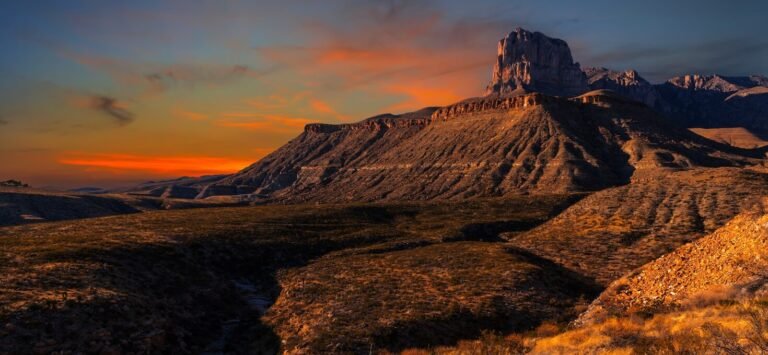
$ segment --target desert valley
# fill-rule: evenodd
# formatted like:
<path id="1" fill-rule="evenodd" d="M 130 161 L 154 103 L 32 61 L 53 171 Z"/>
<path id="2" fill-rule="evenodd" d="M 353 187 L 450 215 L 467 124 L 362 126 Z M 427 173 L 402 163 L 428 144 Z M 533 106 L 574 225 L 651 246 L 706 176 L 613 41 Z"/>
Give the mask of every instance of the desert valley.
<path id="1" fill-rule="evenodd" d="M 0 186 L 0 354 L 602 354 L 768 354 L 768 77 L 685 74 L 653 85 L 633 69 L 592 68 L 575 62 L 567 41 L 517 27 L 486 51 L 491 80 L 480 96 L 406 113 L 385 113 L 349 123 L 307 123 L 299 135 L 239 172 L 152 181 L 128 187 L 56 191 L 9 180 Z"/>

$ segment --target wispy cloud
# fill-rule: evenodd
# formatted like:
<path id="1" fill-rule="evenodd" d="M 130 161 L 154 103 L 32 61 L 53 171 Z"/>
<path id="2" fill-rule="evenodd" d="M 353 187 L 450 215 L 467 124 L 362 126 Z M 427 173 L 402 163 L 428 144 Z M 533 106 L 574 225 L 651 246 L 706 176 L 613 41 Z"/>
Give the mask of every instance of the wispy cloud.
<path id="1" fill-rule="evenodd" d="M 129 111 L 125 106 L 125 105 L 114 98 L 106 96 L 91 96 L 86 98 L 85 107 L 95 110 L 104 114 L 113 119 L 115 123 L 121 126 L 124 126 L 133 122 L 135 118 L 135 114 Z"/>
<path id="2" fill-rule="evenodd" d="M 224 118 L 216 122 L 217 126 L 259 131 L 263 133 L 282 134 L 294 134 L 301 131 L 307 124 L 318 121 L 312 119 L 297 117 L 293 117 L 278 115 L 267 115 L 244 113 L 230 113 L 224 115 Z M 253 118 L 249 120 L 238 120 L 235 118 Z"/>
<path id="3" fill-rule="evenodd" d="M 319 92 L 355 90 L 377 94 L 384 98 L 400 100 L 395 106 L 405 110 L 418 108 L 425 103 L 423 94 L 407 88 L 418 87 L 428 91 L 452 92 L 432 96 L 440 100 L 426 105 L 450 104 L 453 99 L 481 94 L 493 60 L 496 41 L 515 25 L 521 24 L 500 16 L 470 17 L 456 18 L 447 16 L 439 3 L 431 1 L 352 1 L 338 9 L 337 21 L 310 20 L 301 23 L 310 37 L 303 45 L 292 44 L 256 47 L 257 53 L 268 63 L 281 67 L 300 78 L 306 83 L 313 83 L 309 88 Z M 447 87 L 447 82 L 462 84 Z"/>
<path id="4" fill-rule="evenodd" d="M 88 68 L 106 74 L 116 82 L 126 86 L 135 88 L 147 94 L 153 94 L 162 93 L 174 88 L 192 88 L 199 85 L 209 86 L 222 85 L 243 78 L 258 78 L 274 71 L 275 69 L 255 70 L 244 64 L 198 63 L 193 62 L 172 64 L 162 64 L 143 61 L 131 61 L 100 55 L 82 53 L 56 48 L 56 52 L 60 55 Z"/>

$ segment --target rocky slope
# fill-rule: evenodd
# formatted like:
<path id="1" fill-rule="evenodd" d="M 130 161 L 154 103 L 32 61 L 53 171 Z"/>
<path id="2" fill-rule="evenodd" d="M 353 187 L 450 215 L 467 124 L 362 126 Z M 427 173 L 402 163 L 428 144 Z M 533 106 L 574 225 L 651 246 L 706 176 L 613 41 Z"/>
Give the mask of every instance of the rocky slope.
<path id="1" fill-rule="evenodd" d="M 177 198 L 186 199 L 195 198 L 206 185 L 221 180 L 229 175 L 209 175 L 197 177 L 182 177 L 168 180 L 152 181 L 148 181 L 129 188 L 111 190 L 111 192 L 124 193 L 132 195 L 157 197 L 166 198 Z"/>
<path id="2" fill-rule="evenodd" d="M 531 32 L 518 28 L 499 41 L 497 59 L 492 74 L 492 78 L 487 88 L 487 94 L 504 94 L 520 92 L 538 92 L 550 95 L 563 96 L 575 96 L 588 91 L 586 78 L 578 63 L 574 63 L 568 45 L 565 41 L 548 37 L 539 32 Z"/>
<path id="3" fill-rule="evenodd" d="M 382 116 L 347 125 L 308 125 L 301 135 L 255 164 L 206 188 L 200 196 L 252 193 L 272 201 L 292 202 L 311 201 L 335 202 L 346 201 L 451 199 L 533 193 L 589 191 L 627 183 L 634 172 L 655 168 L 679 169 L 700 166 L 742 166 L 762 157 L 758 152 L 735 149 L 706 140 L 685 130 L 669 127 L 649 108 L 606 92 L 595 92 L 572 99 L 533 94 L 511 97 L 493 95 L 464 101 L 441 109 L 427 109 L 402 116 Z"/>
<path id="4" fill-rule="evenodd" d="M 636 268 L 674 250 L 680 246 L 712 232 L 723 225 L 754 201 L 755 196 L 768 195 L 768 174 L 746 169 L 730 168 L 713 169 L 694 169 L 674 172 L 649 171 L 636 175 L 629 185 L 604 190 L 590 195 L 551 220 L 527 233 L 507 236 L 511 244 L 557 263 L 606 285 Z"/>
<path id="5" fill-rule="evenodd" d="M 735 127 L 733 128 L 691 128 L 690 130 L 695 133 L 711 140 L 737 147 L 752 149 L 764 147 L 768 146 L 768 134 L 762 134 L 754 132 L 742 127 Z"/>
<path id="6" fill-rule="evenodd" d="M 682 247 L 636 270 L 629 275 L 616 281 L 591 305 L 589 309 L 580 319 L 579 323 L 590 323 L 612 315 L 624 315 L 630 312 L 658 313 L 672 310 L 687 302 L 691 302 L 692 297 L 708 292 L 710 297 L 730 297 L 754 291 L 766 285 L 768 278 L 768 215 L 763 207 L 755 207 L 752 211 L 743 213 L 710 235 Z"/>

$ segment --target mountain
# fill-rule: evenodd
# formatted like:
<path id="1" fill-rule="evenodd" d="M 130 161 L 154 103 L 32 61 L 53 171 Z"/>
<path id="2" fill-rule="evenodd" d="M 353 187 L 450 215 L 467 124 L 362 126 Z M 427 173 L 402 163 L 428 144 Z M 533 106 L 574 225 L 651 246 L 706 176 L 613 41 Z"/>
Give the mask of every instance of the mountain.
<path id="1" fill-rule="evenodd" d="M 647 169 L 681 169 L 699 166 L 742 166 L 762 157 L 758 152 L 736 149 L 706 140 L 686 130 L 667 126 L 655 112 L 643 105 L 603 90 L 571 99 L 554 97 L 536 93 L 511 97 L 494 95 L 468 100 L 438 109 L 431 108 L 404 115 L 383 115 L 352 124 L 338 125 L 315 124 L 307 126 L 302 134 L 262 160 L 240 172 L 206 187 L 201 196 L 251 193 L 273 201 L 291 202 L 314 201 L 329 202 L 352 201 L 450 199 L 490 196 L 504 196 L 525 193 L 552 193 L 596 190 L 627 183 L 635 172 Z"/>
<path id="2" fill-rule="evenodd" d="M 492 74 L 492 79 L 487 88 L 486 94 L 506 94 L 522 92 L 537 92 L 549 95 L 560 96 L 575 96 L 588 91 L 586 76 L 581 70 L 578 63 L 574 63 L 569 46 L 565 41 L 548 37 L 539 32 L 531 32 L 518 28 L 499 41 L 497 59 Z"/>
<path id="3" fill-rule="evenodd" d="M 654 86 L 646 80 L 640 76 L 638 72 L 634 70 L 629 70 L 622 72 L 613 71 L 606 68 L 585 68 L 584 71 L 587 77 L 589 88 L 593 90 L 604 89 L 611 90 L 621 95 L 643 103 L 650 107 L 656 107 L 661 104 L 658 92 Z"/>
<path id="4" fill-rule="evenodd" d="M 768 78 L 760 76 L 738 77 L 728 77 L 716 75 L 686 75 L 679 77 L 673 78 L 662 84 L 655 86 L 665 104 L 657 108 L 668 117 L 687 127 L 713 128 L 726 127 L 742 127 L 763 132 L 768 130 L 768 87 Z"/>
<path id="5" fill-rule="evenodd" d="M 717 75 L 686 75 L 670 79 L 661 84 L 653 85 L 644 79 L 634 70 L 619 72 L 604 68 L 585 68 L 590 90 L 610 89 L 628 98 L 641 102 L 657 110 L 671 122 L 680 126 L 692 128 L 726 128 L 741 127 L 753 131 L 757 134 L 764 134 L 768 129 L 768 78 L 761 76 L 729 77 Z"/>
<path id="6" fill-rule="evenodd" d="M 88 193 L 83 194 L 47 191 L 39 189 L 26 187 L 0 187 L 0 226 L 23 224 L 44 221 L 53 221 L 86 218 L 122 214 L 127 214 L 160 208 L 161 203 L 150 199 L 113 194 L 102 194 L 96 195 Z"/>
<path id="7" fill-rule="evenodd" d="M 206 185 L 220 180 L 225 178 L 230 175 L 207 175 L 198 177 L 182 177 L 174 179 L 155 181 L 148 181 L 129 188 L 119 189 L 111 191 L 125 193 L 133 195 L 159 197 L 164 198 L 173 198 L 190 199 L 195 198 Z"/>

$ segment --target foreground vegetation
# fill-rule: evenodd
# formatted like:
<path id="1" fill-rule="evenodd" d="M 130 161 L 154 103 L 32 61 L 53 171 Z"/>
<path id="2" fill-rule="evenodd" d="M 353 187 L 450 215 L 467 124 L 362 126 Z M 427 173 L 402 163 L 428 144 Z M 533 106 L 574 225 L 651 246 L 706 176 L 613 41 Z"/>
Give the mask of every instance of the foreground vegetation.
<path id="1" fill-rule="evenodd" d="M 569 319 L 578 314 L 575 309 L 596 295 L 596 289 L 585 279 L 529 254 L 499 244 L 498 234 L 522 232 L 544 221 L 577 199 L 573 195 L 450 203 L 425 203 L 321 206 L 268 206 L 159 211 L 128 215 L 0 228 L 0 353 L 136 353 L 172 351 L 176 353 L 285 351 L 330 352 L 398 351 L 406 348 L 455 344 L 459 339 L 476 337 L 482 330 L 510 332 L 532 329 L 548 318 Z"/>
<path id="2" fill-rule="evenodd" d="M 768 353 L 768 297 L 763 293 L 759 296 L 741 298 L 707 297 L 709 302 L 692 305 L 672 312 L 664 312 L 651 316 L 644 317 L 637 315 L 610 318 L 598 323 L 566 331 L 552 324 L 545 324 L 533 331 L 504 336 L 488 332 L 477 340 L 460 342 L 457 346 L 428 349 L 410 349 L 402 353 L 409 355 L 473 355 L 496 354 L 686 354 L 694 355 L 705 354 L 722 354 L 743 355 Z"/>

